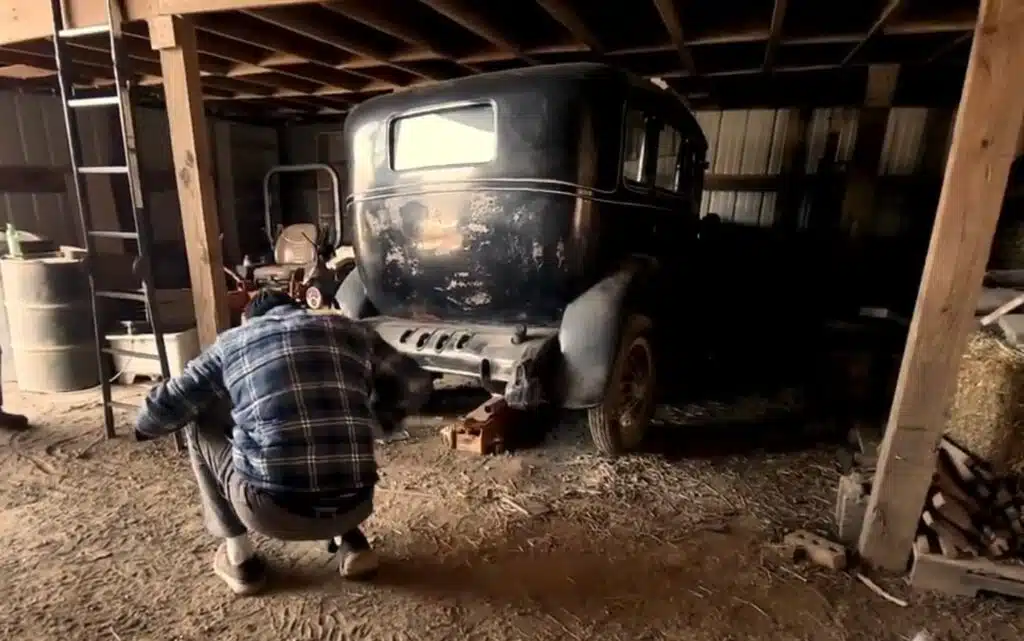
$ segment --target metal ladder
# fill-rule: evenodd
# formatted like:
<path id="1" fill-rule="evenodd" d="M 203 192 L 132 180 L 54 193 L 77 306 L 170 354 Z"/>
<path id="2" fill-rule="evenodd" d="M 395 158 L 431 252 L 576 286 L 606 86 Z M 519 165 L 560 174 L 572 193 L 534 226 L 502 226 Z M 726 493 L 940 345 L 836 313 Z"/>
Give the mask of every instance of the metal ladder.
<path id="1" fill-rule="evenodd" d="M 112 401 L 111 386 L 113 374 L 108 367 L 108 354 L 159 361 L 161 374 L 166 381 L 170 375 L 161 322 L 158 316 L 150 257 L 152 231 L 148 211 L 146 193 L 143 189 L 137 153 L 132 104 L 133 89 L 121 48 L 122 14 L 116 0 L 107 0 L 107 23 L 79 28 L 67 28 L 68 16 L 62 0 L 51 0 L 54 24 L 53 43 L 80 225 L 88 254 L 87 263 L 94 319 L 96 356 L 100 376 L 106 438 L 115 437 L 114 408 L 138 410 L 136 405 Z M 84 166 L 76 113 L 84 109 L 116 108 L 119 112 L 125 164 L 113 166 Z M 156 346 L 157 356 L 105 346 L 104 330 L 107 326 L 101 315 L 101 300 L 130 301 L 143 304 Z M 115 180 L 123 177 L 127 180 L 132 203 L 134 231 L 94 230 L 84 179 L 88 175 L 107 175 Z M 73 61 L 68 52 L 67 42 L 77 39 L 106 33 L 109 37 L 113 83 L 112 91 L 104 95 L 80 96 L 74 85 Z M 132 291 L 97 290 L 94 264 L 96 239 L 104 238 L 134 241 L 137 249 L 133 272 L 141 281 L 140 288 Z M 178 450 L 182 450 L 183 442 L 180 433 L 175 433 L 175 443 Z"/>

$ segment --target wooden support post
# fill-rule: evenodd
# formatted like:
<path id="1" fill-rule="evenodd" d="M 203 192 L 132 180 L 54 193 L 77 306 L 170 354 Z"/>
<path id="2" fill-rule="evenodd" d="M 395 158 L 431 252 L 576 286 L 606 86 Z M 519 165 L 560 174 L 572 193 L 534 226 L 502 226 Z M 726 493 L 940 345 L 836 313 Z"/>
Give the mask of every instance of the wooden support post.
<path id="1" fill-rule="evenodd" d="M 982 0 L 931 240 L 887 430 L 880 448 L 879 462 L 858 547 L 862 558 L 873 566 L 894 571 L 905 570 L 936 463 L 936 450 L 943 433 L 960 360 L 973 321 L 974 311 L 1000 209 L 1024 111 L 1024 12 L 1021 0 Z"/>
<path id="2" fill-rule="evenodd" d="M 190 22 L 180 17 L 162 16 L 149 20 L 149 31 L 152 46 L 160 55 L 174 164 L 200 344 L 205 346 L 214 342 L 218 332 L 229 327 L 229 318 L 217 208 L 213 171 L 214 166 L 209 139 L 209 130 L 203 108 L 195 30 Z"/>
<path id="3" fill-rule="evenodd" d="M 859 114 L 854 147 L 848 169 L 845 195 L 842 206 L 842 225 L 855 237 L 867 232 L 873 222 L 875 191 L 891 106 L 898 78 L 899 65 L 876 65 L 869 67 L 864 105 Z"/>

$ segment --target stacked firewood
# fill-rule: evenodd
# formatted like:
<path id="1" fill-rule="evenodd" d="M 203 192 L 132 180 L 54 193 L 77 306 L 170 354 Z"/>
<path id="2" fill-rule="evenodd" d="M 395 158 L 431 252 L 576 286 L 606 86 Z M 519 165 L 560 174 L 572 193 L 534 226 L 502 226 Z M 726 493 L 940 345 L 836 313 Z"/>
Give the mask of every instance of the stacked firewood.
<path id="1" fill-rule="evenodd" d="M 1024 490 L 1020 477 L 999 475 L 988 465 L 948 439 L 943 439 L 940 445 L 936 472 L 922 516 L 918 537 L 918 549 L 931 551 L 950 558 L 984 557 L 995 560 L 1024 557 Z"/>

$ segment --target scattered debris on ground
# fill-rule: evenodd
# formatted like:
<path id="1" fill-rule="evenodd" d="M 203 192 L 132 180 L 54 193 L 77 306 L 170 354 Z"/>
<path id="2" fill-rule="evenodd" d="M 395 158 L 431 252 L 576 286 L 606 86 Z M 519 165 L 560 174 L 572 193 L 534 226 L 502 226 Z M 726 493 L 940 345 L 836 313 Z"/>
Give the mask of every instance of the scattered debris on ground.
<path id="1" fill-rule="evenodd" d="M 203 529 L 188 463 L 165 441 L 137 445 L 127 436 L 101 441 L 102 417 L 97 393 L 36 400 L 5 389 L 5 409 L 27 413 L 36 425 L 26 432 L 0 434 L 0 590 L 0 636 L 4 641 L 95 640 L 341 641 L 369 638 L 391 641 L 603 639 L 793 641 L 877 641 L 878 637 L 910 639 L 924 628 L 940 639 L 999 641 L 1020 638 L 1021 607 L 1003 600 L 953 601 L 914 591 L 907 609 L 881 600 L 848 575 L 770 553 L 785 531 L 827 532 L 840 448 L 766 436 L 762 424 L 715 440 L 715 429 L 690 431 L 686 423 L 658 428 L 666 452 L 607 459 L 593 452 L 583 424 L 563 426 L 540 446 L 511 455 L 477 457 L 447 450 L 437 437 L 438 420 L 409 424 L 407 438 L 379 445 L 382 478 L 367 533 L 384 559 L 379 578 L 366 586 L 344 583 L 321 545 L 257 541 L 271 565 L 273 591 L 253 601 L 233 598 L 209 570 L 215 543 Z M 901 580 L 872 577 L 885 592 L 899 595 Z M 118 400 L 136 403 L 140 393 L 117 389 Z M 130 416 L 119 412 L 119 423 L 127 427 Z M 677 409 L 660 408 L 664 418 Z"/>

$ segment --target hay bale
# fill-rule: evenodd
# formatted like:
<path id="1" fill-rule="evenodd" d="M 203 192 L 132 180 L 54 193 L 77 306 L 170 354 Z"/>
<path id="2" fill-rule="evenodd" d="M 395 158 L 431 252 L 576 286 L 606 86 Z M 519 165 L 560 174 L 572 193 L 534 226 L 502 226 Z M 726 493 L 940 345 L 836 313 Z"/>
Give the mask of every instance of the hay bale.
<path id="1" fill-rule="evenodd" d="M 1000 470 L 1024 470 L 1024 352 L 1008 345 L 997 335 L 989 330 L 980 330 L 971 336 L 960 364 L 956 393 L 946 434 L 949 438 Z"/>

